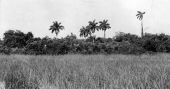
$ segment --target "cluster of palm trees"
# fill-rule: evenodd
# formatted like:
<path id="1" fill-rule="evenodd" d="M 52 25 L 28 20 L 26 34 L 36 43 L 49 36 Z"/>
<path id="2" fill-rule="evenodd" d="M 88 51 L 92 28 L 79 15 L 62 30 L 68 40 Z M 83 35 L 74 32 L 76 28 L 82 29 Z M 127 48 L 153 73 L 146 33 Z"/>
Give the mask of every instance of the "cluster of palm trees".
<path id="1" fill-rule="evenodd" d="M 111 28 L 110 23 L 109 25 L 108 20 L 105 20 L 97 22 L 94 20 L 93 21 L 89 21 L 87 26 L 82 26 L 82 28 L 80 30 L 80 37 L 86 37 L 84 38 L 89 37 L 93 37 L 91 36 L 95 33 L 96 29 L 97 31 L 102 30 L 104 33 L 104 39 L 106 36 L 106 30 Z M 55 23 L 54 21 L 52 26 L 51 24 L 49 31 L 50 29 L 53 34 L 55 31 L 56 36 L 57 36 L 61 29 L 62 31 L 64 28 L 63 24 L 62 26 L 60 22 L 55 21 Z M 141 21 L 141 37 L 143 37 L 143 15 L 146 13 L 144 12 L 137 11 L 137 16 L 136 14 L 137 18 L 138 19 Z"/>
<path id="2" fill-rule="evenodd" d="M 91 37 L 95 32 L 97 29 L 97 31 L 101 30 L 104 31 L 104 39 L 106 37 L 105 33 L 107 29 L 110 29 L 111 27 L 109 23 L 108 24 L 108 20 L 105 20 L 97 22 L 95 20 L 87 22 L 90 23 L 86 26 L 82 26 L 82 28 L 80 30 L 80 37 L 85 37 L 85 38 L 89 36 Z"/>
<path id="3" fill-rule="evenodd" d="M 108 20 L 99 21 L 99 25 L 98 26 L 98 21 L 97 23 L 94 19 L 93 21 L 89 21 L 87 26 L 83 26 L 80 30 L 80 37 L 82 37 L 82 36 L 86 38 L 86 37 L 90 36 L 88 37 L 93 37 L 91 36 L 95 33 L 96 29 L 97 31 L 101 30 L 104 31 L 104 39 L 106 35 L 105 34 L 106 30 L 111 28 L 109 22 L 108 24 Z M 63 24 L 62 26 L 60 22 L 55 21 L 55 23 L 54 21 L 52 26 L 51 24 L 49 31 L 50 29 L 53 34 L 55 31 L 56 36 L 57 36 L 61 29 L 62 31 L 64 28 Z"/>

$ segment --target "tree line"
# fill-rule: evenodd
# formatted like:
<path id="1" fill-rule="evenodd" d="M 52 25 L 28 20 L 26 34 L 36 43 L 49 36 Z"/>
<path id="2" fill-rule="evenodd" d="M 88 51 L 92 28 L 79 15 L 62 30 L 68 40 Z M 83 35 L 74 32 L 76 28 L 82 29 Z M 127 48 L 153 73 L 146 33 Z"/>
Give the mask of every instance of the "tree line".
<path id="1" fill-rule="evenodd" d="M 169 53 L 170 51 L 170 36 L 162 33 L 163 34 L 154 34 L 146 33 L 141 37 L 134 34 L 128 33 L 118 32 L 115 36 L 111 38 L 98 37 L 92 36 L 94 37 L 89 36 L 84 39 L 78 39 L 76 35 L 72 33 L 71 34 L 59 39 L 60 38 L 51 38 L 47 36 L 42 38 L 38 37 L 34 37 L 34 36 L 32 32 L 24 33 L 18 30 L 9 30 L 4 33 L 4 37 L 0 42 L 0 53 L 3 54 L 19 54 L 40 55 L 53 55 L 74 54 L 136 54 L 151 53 L 164 52 Z M 80 29 L 80 33 L 81 35 L 81 31 Z"/>
<path id="2" fill-rule="evenodd" d="M 76 35 L 72 33 L 71 34 L 59 39 L 60 38 L 51 38 L 47 36 L 42 38 L 38 37 L 34 37 L 33 33 L 32 32 L 24 33 L 19 30 L 9 30 L 4 33 L 4 37 L 0 42 L 0 53 L 3 54 L 27 54 L 42 55 L 47 54 L 51 55 L 72 54 L 136 54 L 151 53 L 164 52 L 169 53 L 170 51 L 170 36 L 162 33 L 163 34 L 158 34 L 144 33 L 143 30 L 143 15 L 146 13 L 144 12 L 137 11 L 137 17 L 141 22 L 141 36 L 136 35 L 134 34 L 121 32 L 117 33 L 114 37 L 110 38 L 106 38 L 106 31 L 111 28 L 110 24 L 109 24 L 108 20 L 103 20 L 98 22 L 95 20 L 89 21 L 87 25 L 80 28 L 80 32 L 79 36 L 84 38 L 82 39 L 78 39 Z M 60 22 L 56 21 L 54 21 L 52 25 L 48 28 L 51 32 L 56 34 L 56 36 L 58 35 L 60 31 L 64 30 L 64 26 Z M 104 37 L 97 37 L 93 34 L 97 31 L 103 31 L 104 35 Z"/>

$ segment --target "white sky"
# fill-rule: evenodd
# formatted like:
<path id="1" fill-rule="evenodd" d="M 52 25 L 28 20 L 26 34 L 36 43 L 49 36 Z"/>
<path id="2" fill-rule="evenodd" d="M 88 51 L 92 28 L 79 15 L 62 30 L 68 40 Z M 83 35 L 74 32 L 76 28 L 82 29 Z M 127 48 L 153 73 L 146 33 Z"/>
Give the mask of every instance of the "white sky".
<path id="1" fill-rule="evenodd" d="M 120 31 L 124 32 L 128 32 L 140 35 L 140 23 L 136 18 L 136 13 L 137 10 L 146 11 L 146 13 L 144 17 L 144 24 L 145 32 L 158 33 L 163 33 L 170 34 L 170 0 L 0 0 L 0 38 L 2 38 L 4 32 L 10 29 L 17 29 L 22 31 L 25 32 L 31 31 L 37 37 L 43 37 L 47 36 L 51 37 L 55 37 L 55 34 L 50 34 L 52 33 L 48 30 L 53 21 L 58 21 L 62 23 L 65 27 L 65 30 L 59 33 L 59 37 L 64 37 L 72 32 L 79 36 L 79 29 L 83 26 L 87 25 L 89 21 L 95 19 L 98 21 L 105 19 L 108 19 L 110 24 L 112 28 L 110 29 L 106 32 L 108 38 L 109 37 L 113 37 L 115 33 Z M 103 32 L 97 32 L 96 35 L 99 36 L 103 37 Z"/>

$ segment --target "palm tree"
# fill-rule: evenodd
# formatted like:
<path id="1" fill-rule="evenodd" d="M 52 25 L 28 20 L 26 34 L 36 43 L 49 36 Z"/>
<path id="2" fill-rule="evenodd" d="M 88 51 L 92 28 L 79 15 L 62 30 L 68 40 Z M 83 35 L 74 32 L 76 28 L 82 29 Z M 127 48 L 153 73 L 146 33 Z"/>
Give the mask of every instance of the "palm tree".
<path id="1" fill-rule="evenodd" d="M 80 30 L 80 37 L 84 36 L 85 38 L 89 36 L 90 38 L 95 38 L 91 35 L 96 31 L 97 27 L 98 28 L 97 24 L 99 24 L 94 20 L 92 21 L 87 22 L 90 23 L 85 27 L 83 26 Z M 93 43 L 94 43 L 94 39 L 93 39 Z"/>
<path id="2" fill-rule="evenodd" d="M 87 26 L 88 31 L 89 29 L 91 33 L 93 33 L 97 30 L 98 26 L 97 25 L 98 23 L 94 20 L 92 21 L 87 22 L 90 24 Z"/>
<path id="3" fill-rule="evenodd" d="M 145 13 L 146 12 L 141 13 L 143 12 L 137 11 L 137 16 L 136 14 L 138 20 L 139 19 L 141 22 L 141 37 L 143 37 L 143 16 Z"/>
<path id="4" fill-rule="evenodd" d="M 100 23 L 99 28 L 100 29 L 104 31 L 104 39 L 106 37 L 106 33 L 105 35 L 106 30 L 111 28 L 109 22 L 108 24 L 108 20 L 104 20 L 99 22 Z"/>
<path id="5" fill-rule="evenodd" d="M 83 26 L 80 30 L 80 37 L 82 37 L 82 36 L 86 38 L 88 35 L 86 28 L 86 27 Z"/>
<path id="6" fill-rule="evenodd" d="M 60 22 L 55 21 L 55 23 L 54 21 L 52 26 L 51 24 L 49 31 L 50 29 L 52 33 L 55 32 L 56 36 L 57 36 L 61 29 L 62 31 L 64 28 L 63 24 L 62 26 Z"/>

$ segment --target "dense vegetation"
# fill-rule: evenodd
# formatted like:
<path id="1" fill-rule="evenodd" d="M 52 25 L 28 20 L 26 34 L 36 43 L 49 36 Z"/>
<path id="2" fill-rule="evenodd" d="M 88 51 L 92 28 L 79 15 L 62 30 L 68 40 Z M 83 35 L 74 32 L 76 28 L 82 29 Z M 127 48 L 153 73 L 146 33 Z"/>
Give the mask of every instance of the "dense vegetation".
<path id="1" fill-rule="evenodd" d="M 144 35 L 143 28 L 143 24 L 142 20 L 145 13 L 146 12 L 141 13 L 143 12 L 138 11 L 137 17 L 141 22 L 141 37 L 138 36 L 134 34 L 120 32 L 115 35 L 114 37 L 110 38 L 106 38 L 106 31 L 111 28 L 110 23 L 109 25 L 108 20 L 105 20 L 97 22 L 96 20 L 91 21 L 90 20 L 86 26 L 82 26 L 82 28 L 80 28 L 80 32 L 79 36 L 85 38 L 83 39 L 78 39 L 76 35 L 72 33 L 69 35 L 63 38 L 49 38 L 48 36 L 41 38 L 34 37 L 33 33 L 32 32 L 24 33 L 22 31 L 18 30 L 9 30 L 4 33 L 4 37 L 0 42 L 0 53 L 5 54 L 27 54 L 42 55 L 47 54 L 51 55 L 72 54 L 138 54 L 149 53 L 162 52 L 166 52 L 166 53 L 170 52 L 170 36 L 165 34 L 153 34 L 145 33 Z M 59 22 L 55 21 L 50 27 L 49 30 L 57 36 L 61 30 L 64 30 L 64 26 Z M 103 31 L 104 33 L 104 37 L 97 37 L 93 34 L 97 31 Z"/>
<path id="2" fill-rule="evenodd" d="M 138 56 L 128 55 L 90 55 L 77 55 L 51 56 L 47 56 L 13 55 L 8 56 L 4 55 L 0 55 L 0 80 L 6 83 L 5 89 L 170 89 L 170 64 L 169 60 L 170 56 L 169 54 L 160 54 L 156 55 L 142 55 Z"/>
<path id="3" fill-rule="evenodd" d="M 71 34 L 65 37 L 60 39 L 56 38 L 42 37 L 44 38 L 36 38 L 31 32 L 25 33 L 22 32 L 17 30 L 9 30 L 4 33 L 4 37 L 3 40 L 0 40 L 0 53 L 9 54 L 34 54 L 38 55 L 47 54 L 53 55 L 66 54 L 119 54 L 117 53 L 124 54 L 139 54 L 144 53 L 163 52 L 170 52 L 170 37 L 169 35 L 161 34 L 153 34 L 145 33 L 143 37 L 142 38 L 136 35 L 128 33 L 124 33 L 122 32 L 118 33 L 112 38 L 104 38 L 100 37 L 90 36 L 85 39 L 77 39 L 76 35 L 71 33 Z"/>

